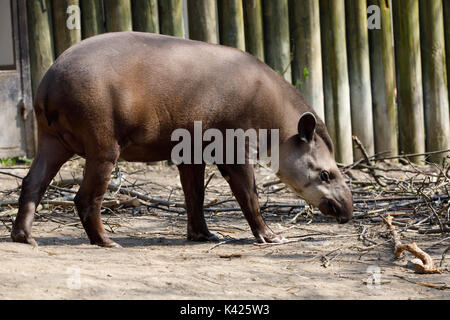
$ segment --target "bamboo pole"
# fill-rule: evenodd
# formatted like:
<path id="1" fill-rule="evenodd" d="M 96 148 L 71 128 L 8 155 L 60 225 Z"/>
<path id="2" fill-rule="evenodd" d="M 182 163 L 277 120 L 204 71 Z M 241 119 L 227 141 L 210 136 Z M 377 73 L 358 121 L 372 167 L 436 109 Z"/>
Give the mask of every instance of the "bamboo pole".
<path id="1" fill-rule="evenodd" d="M 368 36 L 367 11 L 367 0 L 346 0 L 345 3 L 348 58 L 351 108 L 352 128 L 353 135 L 357 136 L 364 146 L 367 151 L 370 155 L 374 154 L 374 137 L 372 107 L 371 83 Z M 355 161 L 363 157 L 360 150 L 355 145 L 353 150 Z"/>
<path id="2" fill-rule="evenodd" d="M 324 79 L 325 118 L 327 127 L 335 146 L 335 156 L 337 161 L 346 164 L 353 162 L 352 138 L 350 96 L 347 62 L 346 37 L 345 30 L 345 9 L 344 0 L 320 0 L 320 15 L 322 35 L 322 48 Z"/>
<path id="3" fill-rule="evenodd" d="M 135 31 L 155 33 L 159 33 L 158 3 L 157 0 L 131 0 L 132 7 L 133 29 Z"/>
<path id="4" fill-rule="evenodd" d="M 242 0 L 218 0 L 219 25 L 220 41 L 221 44 L 237 48 L 241 50 L 245 51 L 244 19 L 243 16 L 243 7 Z"/>
<path id="5" fill-rule="evenodd" d="M 266 63 L 283 76 L 288 82 L 292 82 L 291 69 L 290 44 L 289 42 L 288 0 L 279 0 L 275 1 L 269 0 L 263 0 L 263 11 L 264 33 L 265 59 Z"/>
<path id="6" fill-rule="evenodd" d="M 441 0 L 426 1 L 420 0 L 420 5 L 421 51 L 423 71 L 423 86 L 425 113 L 426 145 L 428 151 L 446 150 L 450 148 L 450 136 L 449 105 L 446 72 L 445 43 L 444 32 L 443 7 Z M 431 162 L 440 163 L 446 158 L 446 154 L 437 154 L 430 157 Z"/>
<path id="7" fill-rule="evenodd" d="M 447 74 L 447 86 L 449 93 L 449 102 L 450 100 L 450 89 L 449 91 L 450 83 L 450 0 L 443 0 L 444 14 L 445 39 L 446 49 L 446 56 L 447 62 L 446 60 Z"/>
<path id="8" fill-rule="evenodd" d="M 130 0 L 105 0 L 104 3 L 106 18 L 106 28 L 107 32 L 132 31 L 132 22 L 131 5 Z"/>
<path id="9" fill-rule="evenodd" d="M 105 32 L 105 27 L 103 13 L 103 5 L 102 0 L 80 0 L 81 11 L 82 35 L 83 39 L 85 39 Z"/>
<path id="10" fill-rule="evenodd" d="M 195 0 L 188 0 L 188 12 L 189 34 L 190 39 L 198 40 L 207 42 L 212 43 L 218 43 L 217 18 L 217 6 L 215 0 L 205 0 L 201 1 Z"/>
<path id="11" fill-rule="evenodd" d="M 262 7 L 261 0 L 243 0 L 244 12 L 245 43 L 246 49 L 249 53 L 255 56 L 262 61 L 264 61 L 264 36 L 262 16 Z"/>
<path id="12" fill-rule="evenodd" d="M 56 58 L 67 49 L 74 44 L 81 41 L 81 25 L 77 26 L 74 20 L 68 21 L 70 19 L 70 15 L 75 15 L 72 19 L 77 19 L 78 23 L 81 23 L 81 13 L 79 7 L 79 0 L 52 0 L 52 10 L 53 24 L 54 40 L 55 52 Z M 69 6 L 76 6 L 74 11 L 68 13 Z"/>
<path id="13" fill-rule="evenodd" d="M 162 34 L 180 37 L 184 37 L 184 24 L 183 11 L 182 0 L 163 0 L 158 2 L 159 17 L 160 27 L 160 33 Z"/>
<path id="14" fill-rule="evenodd" d="M 380 29 L 375 29 L 369 30 L 370 46 L 370 56 L 371 76 L 372 90 L 373 112 L 375 143 L 375 150 L 377 153 L 390 150 L 392 155 L 398 155 L 397 112 L 397 107 L 395 101 L 395 88 L 396 90 L 395 75 L 394 48 L 393 43 L 391 17 L 391 8 L 386 0 L 369 0 L 369 6 L 376 5 L 380 10 Z"/>
<path id="15" fill-rule="evenodd" d="M 422 71 L 420 47 L 419 6 L 418 0 L 393 0 L 394 31 L 397 78 L 398 105 L 399 121 L 399 130 L 400 150 L 405 153 L 421 153 L 425 152 L 424 120 L 423 101 L 422 78 Z M 421 161 L 424 157 L 416 157 L 411 160 L 417 163 Z"/>
<path id="16" fill-rule="evenodd" d="M 325 120 L 324 108 L 323 85 L 323 76 L 321 51 L 320 28 L 319 0 L 290 0 L 289 4 L 291 41 L 293 45 L 292 50 L 293 54 L 292 69 L 292 81 L 299 90 L 305 97 L 307 102 L 311 105 L 322 120 Z"/>
<path id="17" fill-rule="evenodd" d="M 36 92 L 38 86 L 45 73 L 52 64 L 54 60 L 54 56 L 52 39 L 51 4 L 49 0 L 28 0 L 27 3 L 28 28 L 29 32 L 28 36 L 29 40 L 31 74 L 33 97 Z"/>

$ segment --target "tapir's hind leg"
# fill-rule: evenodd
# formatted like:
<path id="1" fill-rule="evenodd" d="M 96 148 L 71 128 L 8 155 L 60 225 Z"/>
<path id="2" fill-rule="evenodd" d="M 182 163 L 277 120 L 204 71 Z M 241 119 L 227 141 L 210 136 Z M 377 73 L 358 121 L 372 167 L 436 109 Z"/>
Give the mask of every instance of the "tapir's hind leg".
<path id="1" fill-rule="evenodd" d="M 91 244 L 107 247 L 121 247 L 108 237 L 102 223 L 100 209 L 110 178 L 111 173 L 114 167 L 116 159 L 112 160 L 103 160 L 87 157 L 85 168 L 84 178 L 79 190 L 74 200 L 77 208 L 78 214 L 81 220 L 83 226 L 87 234 Z"/>
<path id="2" fill-rule="evenodd" d="M 182 186 L 185 196 L 185 200 L 187 215 L 187 234 L 189 240 L 198 241 L 214 241 L 218 240 L 217 236 L 209 232 L 206 223 L 203 210 L 204 198 L 204 178 L 205 166 L 204 164 L 190 165 L 183 164 L 178 166 Z"/>
<path id="3" fill-rule="evenodd" d="M 33 245 L 38 245 L 31 235 L 31 228 L 36 208 L 39 204 L 48 186 L 61 167 L 74 154 L 67 150 L 56 137 L 45 134 L 40 134 L 37 154 L 26 177 L 23 179 L 21 193 L 19 200 L 19 210 L 12 229 L 11 236 L 12 240 L 16 242 L 27 243 Z"/>
<path id="4" fill-rule="evenodd" d="M 252 231 L 258 242 L 282 242 L 286 241 L 284 238 L 276 235 L 268 228 L 263 219 L 260 210 L 256 188 L 253 167 L 249 164 L 243 164 L 241 165 L 218 165 L 218 168 L 221 173 L 228 182 L 232 191 L 242 210 L 246 219 L 248 222 Z"/>

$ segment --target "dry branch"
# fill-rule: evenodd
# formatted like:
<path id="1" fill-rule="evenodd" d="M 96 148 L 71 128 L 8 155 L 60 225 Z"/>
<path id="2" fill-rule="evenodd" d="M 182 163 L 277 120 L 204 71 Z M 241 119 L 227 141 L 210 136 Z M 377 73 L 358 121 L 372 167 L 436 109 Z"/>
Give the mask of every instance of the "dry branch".
<path id="1" fill-rule="evenodd" d="M 394 253 L 397 258 L 401 258 L 403 251 L 408 251 L 421 261 L 423 263 L 419 263 L 414 260 L 411 261 L 417 273 L 425 274 L 440 273 L 442 272 L 442 270 L 435 268 L 432 260 L 430 256 L 425 252 L 419 248 L 415 242 L 406 245 L 401 243 L 400 238 L 395 228 L 392 224 L 392 218 L 389 214 L 383 219 L 391 233 L 391 235 L 394 245 Z"/>
<path id="2" fill-rule="evenodd" d="M 372 166 L 372 164 L 367 152 L 365 148 L 359 139 L 355 136 L 352 137 L 352 138 L 355 143 L 357 146 L 357 147 L 361 152 L 362 153 L 365 160 L 365 161 L 369 167 L 368 168 L 370 173 L 375 180 L 380 186 L 385 187 L 386 185 L 385 183 L 380 180 L 375 171 L 371 166 Z"/>
<path id="3" fill-rule="evenodd" d="M 115 192 L 119 191 L 119 193 L 132 196 L 150 203 L 160 205 L 164 205 L 170 207 L 179 207 L 184 208 L 184 204 L 165 200 L 156 198 L 149 197 L 139 192 L 132 190 L 127 187 L 122 187 L 112 183 L 108 184 L 108 190 Z M 78 185 L 82 184 L 82 179 L 70 179 L 66 180 L 62 180 L 53 184 L 59 187 L 63 187 L 77 184 Z"/>
<path id="4" fill-rule="evenodd" d="M 376 161 L 385 160 L 404 159 L 413 158 L 411 157 L 425 156 L 434 155 L 444 153 L 450 153 L 450 149 L 445 149 L 447 150 L 440 150 L 427 152 L 421 153 L 401 154 L 403 155 L 394 156 L 378 157 L 375 159 Z"/>
<path id="5" fill-rule="evenodd" d="M 380 163 L 378 159 L 387 152 L 383 152 L 371 156 L 367 155 L 347 167 L 340 166 L 352 190 L 354 202 L 354 220 L 361 225 L 365 224 L 369 229 L 382 221 L 381 216 L 387 214 L 397 217 L 391 224 L 397 226 L 398 233 L 408 230 L 420 234 L 449 232 L 450 226 L 450 163 L 446 162 L 439 166 L 421 166 L 406 162 L 407 166 L 401 166 L 397 163 Z M 108 188 L 111 192 L 103 201 L 109 212 L 119 215 L 124 212 L 123 208 L 142 205 L 151 210 L 150 214 L 158 214 L 163 211 L 178 214 L 185 214 L 182 189 L 155 182 L 142 182 L 142 171 L 153 170 L 151 166 L 126 173 L 122 178 L 125 184 L 117 183 L 109 183 Z M 306 203 L 297 199 L 287 192 L 280 192 L 286 186 L 277 184 L 282 182 L 273 176 L 268 180 L 263 180 L 260 202 L 261 212 L 268 218 L 273 218 L 291 226 L 306 221 L 310 223 L 317 219 L 324 219 L 316 216 L 317 209 L 314 209 L 314 214 L 305 214 Z M 241 210 L 229 189 L 223 189 L 223 185 L 215 183 L 214 172 L 210 173 L 205 180 L 207 195 L 213 193 L 215 198 L 206 198 L 204 209 L 205 213 L 211 216 L 226 212 L 240 212 Z M 58 207 L 60 211 L 71 211 L 73 204 L 72 199 L 78 188 L 72 186 L 81 185 L 82 179 L 74 177 L 70 179 L 65 179 L 53 182 L 41 203 Z M 15 215 L 17 211 L 17 200 L 0 200 L 0 221 L 9 224 L 11 215 Z M 20 186 L 9 190 L 0 190 L 1 199 L 14 199 L 19 198 Z M 376 244 L 375 238 L 383 233 L 366 232 L 361 237 L 364 244 Z M 23 179 L 13 171 L 0 169 L 0 175 Z M 122 198 L 128 199 L 134 203 L 126 204 Z M 375 180 L 380 178 L 385 187 Z M 130 179 L 133 175 L 138 176 L 137 180 Z M 403 155 L 408 160 L 408 155 Z"/>
<path id="6" fill-rule="evenodd" d="M 102 207 L 115 207 L 120 205 L 131 206 L 135 206 L 136 204 L 135 199 L 116 199 L 118 200 L 113 200 L 103 201 L 102 203 Z M 43 200 L 39 203 L 42 205 L 48 205 L 64 207 L 71 207 L 75 205 L 73 201 L 57 200 Z M 20 204 L 18 200 L 6 200 L 4 201 L 0 201 L 0 206 L 9 206 L 16 207 Z"/>

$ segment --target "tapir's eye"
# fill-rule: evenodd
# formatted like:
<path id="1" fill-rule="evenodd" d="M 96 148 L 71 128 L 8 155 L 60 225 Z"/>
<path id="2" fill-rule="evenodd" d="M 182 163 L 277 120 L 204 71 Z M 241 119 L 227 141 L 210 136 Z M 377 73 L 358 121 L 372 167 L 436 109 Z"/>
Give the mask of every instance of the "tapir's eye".
<path id="1" fill-rule="evenodd" d="M 324 170 L 323 169 L 320 173 L 320 179 L 325 182 L 329 182 L 330 178 L 330 175 L 328 171 Z"/>

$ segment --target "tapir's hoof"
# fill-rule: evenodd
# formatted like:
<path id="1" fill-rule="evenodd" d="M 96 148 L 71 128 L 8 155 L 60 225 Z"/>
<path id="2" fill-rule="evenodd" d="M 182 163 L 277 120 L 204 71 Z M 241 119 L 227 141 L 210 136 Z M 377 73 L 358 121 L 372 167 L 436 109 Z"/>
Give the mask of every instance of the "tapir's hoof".
<path id="1" fill-rule="evenodd" d="M 21 230 L 17 230 L 17 231 L 13 229 L 12 234 L 11 232 L 11 237 L 14 243 L 15 242 L 29 244 L 37 248 L 38 244 L 31 235 L 27 234 L 25 231 Z"/>
<path id="2" fill-rule="evenodd" d="M 91 243 L 92 244 L 97 245 L 101 247 L 110 248 L 122 248 L 122 246 L 113 241 L 109 239 L 104 241 Z"/>
<path id="3" fill-rule="evenodd" d="M 286 243 L 290 241 L 284 237 L 279 235 L 275 235 L 274 233 L 269 233 L 265 234 L 262 234 L 257 236 L 256 239 L 259 243 Z"/>
<path id="4" fill-rule="evenodd" d="M 121 248 L 123 247 L 119 244 L 115 242 L 111 241 L 111 242 L 101 246 L 104 246 L 102 247 L 115 248 Z"/>
<path id="5" fill-rule="evenodd" d="M 208 231 L 207 233 L 201 232 L 203 233 L 189 233 L 188 236 L 188 240 L 200 242 L 217 242 L 220 240 L 217 236 L 213 234 Z"/>

